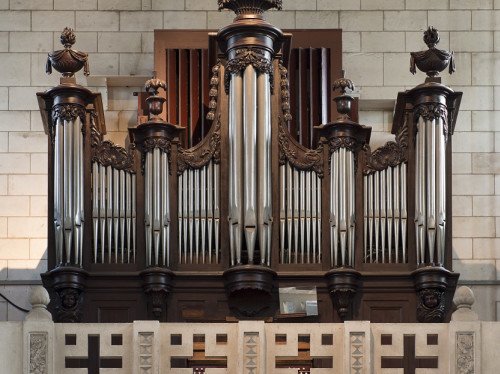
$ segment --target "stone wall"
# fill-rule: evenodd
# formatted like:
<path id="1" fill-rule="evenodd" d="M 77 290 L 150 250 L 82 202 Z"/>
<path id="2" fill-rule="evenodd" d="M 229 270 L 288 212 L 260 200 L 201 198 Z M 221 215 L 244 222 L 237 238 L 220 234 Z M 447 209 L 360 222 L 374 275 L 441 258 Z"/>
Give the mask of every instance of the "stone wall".
<path id="1" fill-rule="evenodd" d="M 425 80 L 422 72 L 413 77 L 409 72 L 409 52 L 425 49 L 421 32 L 431 25 L 440 31 L 440 48 L 455 51 L 457 73 L 452 76 L 443 75 L 443 83 L 465 93 L 454 137 L 453 195 L 454 211 L 454 269 L 461 273 L 461 281 L 473 285 L 477 298 L 477 310 L 483 320 L 500 319 L 500 219 L 500 144 L 500 135 L 495 126 L 500 117 L 500 0 L 283 0 L 283 12 L 269 11 L 266 16 L 269 21 L 282 28 L 343 28 L 344 68 L 359 90 L 361 102 L 360 122 L 374 127 L 374 143 L 381 144 L 389 138 L 392 106 L 398 91 L 415 86 Z M 39 273 L 46 270 L 47 140 L 43 131 L 35 94 L 59 83 L 56 74 L 47 77 L 44 71 L 47 52 L 60 48 L 59 35 L 64 26 L 75 28 L 77 36 L 76 49 L 90 53 L 91 76 L 149 76 L 153 67 L 153 30 L 163 28 L 216 29 L 229 23 L 233 17 L 229 11 L 217 12 L 217 0 L 0 0 L 0 290 L 22 306 L 26 306 L 28 288 L 39 280 Z M 93 86 L 103 92 L 107 109 L 108 137 L 121 144 L 126 142 L 126 128 L 135 122 L 136 99 L 131 95 L 141 87 Z M 19 320 L 24 315 L 0 300 L 0 320 Z M 79 81 L 87 86 L 85 79 L 80 76 Z"/>

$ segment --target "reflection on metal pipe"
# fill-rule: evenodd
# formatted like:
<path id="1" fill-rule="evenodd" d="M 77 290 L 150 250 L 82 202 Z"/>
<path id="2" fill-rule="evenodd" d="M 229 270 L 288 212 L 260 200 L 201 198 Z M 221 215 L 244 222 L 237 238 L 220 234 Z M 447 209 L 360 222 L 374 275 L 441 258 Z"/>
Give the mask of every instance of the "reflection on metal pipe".
<path id="1" fill-rule="evenodd" d="M 114 237 L 113 237 L 115 257 L 115 263 L 118 263 L 118 242 L 119 232 L 118 234 L 119 226 L 119 170 L 115 169 L 111 169 L 113 170 L 112 176 L 113 182 L 113 192 L 112 196 L 113 204 L 112 202 L 113 208 L 113 225 Z"/>
<path id="2" fill-rule="evenodd" d="M 286 206 L 286 186 L 285 175 L 286 171 L 285 170 L 286 166 L 281 164 L 279 168 L 280 178 L 280 262 L 281 264 L 285 263 L 285 239 L 286 217 L 286 212 L 285 214 Z"/>
<path id="3" fill-rule="evenodd" d="M 126 173 L 126 221 L 127 243 L 127 263 L 130 263 L 131 243 L 131 224 L 132 218 L 131 214 L 132 206 L 132 190 L 131 192 L 132 184 L 132 176 L 130 173 Z"/>
<path id="4" fill-rule="evenodd" d="M 194 215 L 194 237 L 195 257 L 195 261 L 198 265 L 200 255 L 199 251 L 200 235 L 200 226 L 199 228 L 200 222 L 200 170 L 198 169 L 193 170 L 194 178 L 193 192 L 194 196 L 193 217 Z"/>
<path id="5" fill-rule="evenodd" d="M 54 225 L 55 235 L 56 257 L 56 263 L 59 264 L 63 263 L 64 237 L 64 214 L 62 211 L 64 208 L 63 204 L 64 198 L 64 190 L 63 186 L 64 180 L 63 174 L 64 170 L 64 123 L 62 119 L 57 119 L 55 130 L 54 153 Z"/>
<path id="6" fill-rule="evenodd" d="M 216 263 L 219 263 L 220 239 L 220 202 L 219 204 L 220 198 L 220 164 L 214 164 L 214 177 L 213 181 L 214 191 L 214 226 L 215 248 L 214 248 L 216 259 Z"/>
<path id="7" fill-rule="evenodd" d="M 393 240 L 392 242 L 393 233 L 392 229 L 393 225 L 393 196 L 392 192 L 393 184 L 392 179 L 393 171 L 393 167 L 388 167 L 386 174 L 387 204 L 387 234 L 388 262 L 392 264 L 392 246 Z"/>
<path id="8" fill-rule="evenodd" d="M 161 201 L 162 209 L 161 216 L 162 238 L 162 265 L 170 266 L 170 224 L 169 183 L 169 162 L 167 153 L 162 152 L 161 157 L 161 180 L 162 184 L 161 191 Z"/>
<path id="9" fill-rule="evenodd" d="M 402 252 L 403 250 L 402 261 L 403 263 L 407 263 L 406 249 L 407 227 L 407 167 L 405 163 L 399 165 L 401 175 L 401 222 Z"/>
<path id="10" fill-rule="evenodd" d="M 373 191 L 373 181 L 374 177 L 373 174 L 369 174 L 368 177 L 368 216 L 369 246 L 368 261 L 369 263 L 373 262 L 373 239 L 374 213 L 373 208 L 374 204 L 373 202 L 374 198 Z"/>
<path id="11" fill-rule="evenodd" d="M 349 230 L 348 235 L 348 261 L 347 265 L 354 266 L 355 244 L 355 173 L 354 154 L 350 151 L 346 151 L 347 155 L 347 163 L 349 167 L 348 174 L 348 200 L 349 204 L 348 211 L 348 226 Z"/>
<path id="12" fill-rule="evenodd" d="M 207 167 L 205 166 L 200 170 L 201 176 L 201 190 L 200 188 L 201 193 L 200 200 L 201 200 L 200 215 L 200 225 L 201 247 L 201 259 L 203 264 L 205 263 L 206 251 L 206 217 L 207 213 L 206 202 L 206 194 L 207 190 L 206 183 L 206 179 Z"/>
<path id="13" fill-rule="evenodd" d="M 338 190 L 339 182 L 339 152 L 335 150 L 332 154 L 330 158 L 331 176 L 330 199 L 330 215 L 331 237 L 331 266 L 338 266 L 338 225 L 337 221 L 339 205 L 338 204 L 338 198 L 339 194 Z"/>
<path id="14" fill-rule="evenodd" d="M 427 140 L 426 149 L 426 170 L 425 175 L 427 184 L 426 185 L 426 210 L 427 214 L 426 218 L 427 224 L 427 236 L 429 252 L 429 262 L 432 263 L 434 262 L 436 228 L 436 216 L 435 218 L 436 210 L 436 156 L 435 152 L 436 146 L 436 140 L 434 126 L 435 128 L 435 120 L 430 121 L 426 121 L 426 142 Z"/>
<path id="15" fill-rule="evenodd" d="M 379 171 L 380 177 L 380 213 L 381 235 L 381 259 L 382 263 L 385 263 L 385 238 L 387 213 L 386 210 L 386 185 L 387 181 L 386 174 L 386 169 Z"/>
<path id="16" fill-rule="evenodd" d="M 132 209 L 131 207 L 132 213 L 132 243 L 133 259 L 135 264 L 136 256 L 136 175 L 132 175 L 131 177 L 132 191 L 131 193 L 132 197 Z"/>
<path id="17" fill-rule="evenodd" d="M 435 129 L 436 135 L 436 155 L 437 159 L 436 164 L 436 207 L 437 211 L 436 215 L 437 223 L 436 221 L 437 233 L 437 255 L 438 261 L 442 264 L 444 264 L 445 244 L 446 211 L 446 152 L 446 141 L 444 133 L 444 128 L 443 119 L 440 117 L 437 121 L 437 125 Z"/>
<path id="18" fill-rule="evenodd" d="M 92 165 L 92 208 L 93 230 L 93 253 L 94 263 L 98 262 L 97 261 L 98 250 L 99 236 L 99 200 L 99 165 L 97 162 L 93 162 Z M 56 186 L 53 187 L 56 189 Z"/>
<path id="19" fill-rule="evenodd" d="M 401 189 L 400 180 L 400 164 L 394 168 L 393 182 L 394 200 L 394 242 L 395 262 L 399 264 L 399 254 L 400 222 L 401 218 L 400 201 L 400 187 Z M 406 240 L 403 238 L 403 242 Z M 404 259 L 403 257 L 403 262 L 405 262 Z"/>
<path id="20" fill-rule="evenodd" d="M 348 191 L 347 188 L 347 183 L 346 154 L 346 148 L 339 148 L 338 171 L 339 178 L 338 183 L 338 198 L 339 203 L 338 207 L 339 227 L 339 237 L 340 243 L 341 261 L 340 266 L 344 266 L 346 264 L 345 259 L 346 254 L 347 236 L 347 205 L 348 201 L 347 196 Z"/>
<path id="21" fill-rule="evenodd" d="M 426 124 L 424 119 L 420 116 L 417 126 L 417 149 L 416 153 L 417 163 L 417 172 L 416 185 L 417 201 L 416 205 L 417 211 L 416 215 L 417 233 L 417 259 L 421 265 L 425 262 L 425 249 L 426 215 L 425 208 L 426 210 L 425 201 L 425 169 L 426 129 Z"/>
<path id="22" fill-rule="evenodd" d="M 151 258 L 152 250 L 152 226 L 153 222 L 152 201 L 152 179 L 153 169 L 152 171 L 153 156 L 152 152 L 147 152 L 145 160 L 145 173 L 144 177 L 145 183 L 145 199 L 144 197 L 145 205 L 145 233 L 146 255 L 146 265 L 150 267 L 152 256 Z"/>
<path id="23" fill-rule="evenodd" d="M 311 200 L 312 208 L 311 213 L 312 219 L 311 217 L 312 225 L 312 234 L 311 232 L 312 240 L 309 242 L 312 242 L 312 262 L 316 264 L 316 256 L 317 234 L 317 222 L 318 214 L 317 216 L 318 193 L 318 188 L 317 186 L 318 182 L 318 178 L 316 172 L 310 172 L 311 176 L 311 188 L 312 202 Z"/>
<path id="24" fill-rule="evenodd" d="M 366 262 L 368 251 L 368 199 L 369 195 L 368 190 L 368 175 L 364 175 L 363 178 L 363 192 L 364 190 L 363 199 L 363 240 L 364 238 L 363 262 Z"/>
<path id="25" fill-rule="evenodd" d="M 294 263 L 298 263 L 298 258 L 299 236 L 299 171 L 294 168 L 293 171 L 293 209 L 294 231 Z"/>
<path id="26" fill-rule="evenodd" d="M 300 182 L 299 189 L 300 193 L 299 195 L 300 207 L 299 209 L 300 221 L 299 225 L 300 229 L 300 250 L 301 254 L 300 259 L 300 263 L 304 263 L 304 258 L 305 236 L 305 215 L 306 211 L 305 202 L 306 189 L 305 182 L 305 171 L 299 171 Z"/>
<path id="27" fill-rule="evenodd" d="M 212 263 L 212 259 L 213 227 L 213 223 L 214 219 L 213 214 L 213 202 L 214 198 L 213 183 L 214 176 L 213 165 L 212 159 L 207 166 L 207 233 L 208 255 L 208 263 L 210 264 Z"/>
<path id="28" fill-rule="evenodd" d="M 71 252 L 73 236 L 73 178 L 72 180 L 73 172 L 73 128 L 74 122 L 65 120 L 63 128 L 64 138 L 63 148 L 64 150 L 64 159 L 63 178 L 63 205 L 64 209 L 63 213 L 64 231 L 64 241 L 66 257 L 65 262 L 70 264 L 71 260 Z"/>
<path id="29" fill-rule="evenodd" d="M 379 264 L 379 241 L 380 219 L 380 178 L 379 173 L 375 172 L 374 175 L 374 223 L 375 245 L 375 262 Z"/>
<path id="30" fill-rule="evenodd" d="M 292 261 L 292 245 L 293 213 L 293 174 L 292 167 L 287 160 L 286 166 L 286 170 L 287 178 L 286 176 L 287 186 L 287 220 L 288 246 L 288 250 L 287 255 L 289 265 Z"/>
<path id="31" fill-rule="evenodd" d="M 120 229 L 120 233 L 121 255 L 121 261 L 122 265 L 125 261 L 124 259 L 125 257 L 125 225 L 126 217 L 125 219 L 126 214 L 125 191 L 125 187 L 126 183 L 125 178 L 125 171 L 121 169 L 119 173 L 120 185 L 120 207 L 119 211 Z"/>
<path id="32" fill-rule="evenodd" d="M 74 163 L 74 175 L 72 176 L 74 183 L 74 231 L 75 241 L 74 239 L 75 263 L 82 265 L 83 247 L 83 222 L 84 218 L 83 203 L 83 136 L 81 130 L 82 125 L 80 117 L 76 117 L 74 126 L 75 126 L 73 139 L 74 141 L 74 160 L 70 161 Z"/>

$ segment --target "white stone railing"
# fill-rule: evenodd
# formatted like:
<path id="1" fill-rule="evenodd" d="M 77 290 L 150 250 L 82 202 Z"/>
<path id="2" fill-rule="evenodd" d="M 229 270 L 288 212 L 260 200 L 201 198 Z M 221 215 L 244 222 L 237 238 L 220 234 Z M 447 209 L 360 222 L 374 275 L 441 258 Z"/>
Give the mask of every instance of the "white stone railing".
<path id="1" fill-rule="evenodd" d="M 24 322 L 0 322 L 0 372 L 13 374 L 118 373 L 129 374 L 236 373 L 250 374 L 333 373 L 365 374 L 404 373 L 497 373 L 500 366 L 500 356 L 496 353 L 500 334 L 500 322 L 485 322 L 477 321 L 464 292 L 455 296 L 455 301 L 464 301 L 449 324 L 379 324 L 367 322 L 346 322 L 342 324 L 313 324 L 265 323 L 261 321 L 242 321 L 238 323 L 161 323 L 153 321 L 137 321 L 133 323 L 113 324 L 54 324 L 46 308 L 48 297 L 41 287 L 30 297 L 33 308 Z M 312 363 L 312 368 L 285 368 L 286 362 L 300 362 L 301 357 Z M 183 368 L 188 361 L 194 366 L 198 361 L 206 369 Z M 306 345 L 306 352 L 301 350 Z"/>

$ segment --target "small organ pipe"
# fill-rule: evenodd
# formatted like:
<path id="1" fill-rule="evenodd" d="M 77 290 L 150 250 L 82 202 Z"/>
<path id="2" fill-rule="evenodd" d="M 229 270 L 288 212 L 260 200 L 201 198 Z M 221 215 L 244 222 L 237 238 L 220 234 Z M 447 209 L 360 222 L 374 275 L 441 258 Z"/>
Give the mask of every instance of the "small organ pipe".
<path id="1" fill-rule="evenodd" d="M 373 262 L 373 234 L 374 218 L 373 220 L 374 215 L 373 208 L 374 204 L 373 201 L 374 197 L 373 192 L 373 174 L 369 174 L 368 177 L 368 215 L 369 247 L 369 263 Z"/>
<path id="2" fill-rule="evenodd" d="M 183 250 L 182 252 L 183 238 L 185 234 L 186 234 L 183 229 L 183 193 L 184 193 L 183 189 L 183 185 L 184 173 L 181 173 L 178 178 L 178 226 L 179 230 L 178 241 L 178 259 L 179 263 L 182 263 L 182 256 Z"/>
<path id="3" fill-rule="evenodd" d="M 74 138 L 74 173 L 73 177 L 74 183 L 74 229 L 75 243 L 74 247 L 75 251 L 75 263 L 82 265 L 83 249 L 83 231 L 84 227 L 83 223 L 84 219 L 83 200 L 84 202 L 83 191 L 83 135 L 81 130 L 82 124 L 79 116 L 75 120 L 75 126 L 73 140 Z"/>
<path id="4" fill-rule="evenodd" d="M 400 202 L 400 187 L 401 189 L 400 180 L 400 164 L 394 168 L 393 188 L 394 194 L 394 225 L 395 257 L 395 262 L 399 264 L 399 246 L 400 224 L 401 217 Z"/>
<path id="5" fill-rule="evenodd" d="M 436 133 L 436 154 L 437 160 L 436 164 L 437 168 L 436 173 L 436 199 L 437 211 L 436 215 L 437 221 L 437 255 L 438 261 L 444 265 L 445 241 L 446 207 L 446 141 L 444 133 L 444 127 L 443 120 L 440 116 L 438 120 L 437 125 L 435 129 Z"/>
<path id="6" fill-rule="evenodd" d="M 338 206 L 339 226 L 340 252 L 341 250 L 341 261 L 340 265 L 344 266 L 346 262 L 345 261 L 347 241 L 347 205 L 348 201 L 347 196 L 348 191 L 347 188 L 347 173 L 346 152 L 345 148 L 339 148 L 338 171 L 339 176 L 338 187 L 338 196 L 339 202 Z"/>
<path id="7" fill-rule="evenodd" d="M 131 178 L 132 190 L 131 194 L 132 196 L 132 209 L 131 207 L 132 215 L 132 243 L 133 259 L 135 264 L 136 254 L 136 176 L 132 174 Z"/>
<path id="8" fill-rule="evenodd" d="M 170 256 L 169 249 L 169 231 L 170 217 L 169 194 L 169 167 L 168 156 L 166 152 L 161 152 L 161 168 L 160 166 L 161 174 L 161 217 L 162 239 L 162 266 L 169 266 L 169 260 Z"/>
<path id="9" fill-rule="evenodd" d="M 286 211 L 287 219 L 288 246 L 288 263 L 291 263 L 292 259 L 292 249 L 293 221 L 294 223 L 293 216 L 293 174 L 292 167 L 287 160 L 286 167 L 286 171 L 287 175 L 286 179 L 287 183 L 287 213 Z"/>
<path id="10" fill-rule="evenodd" d="M 294 197 L 293 206 L 294 228 L 294 263 L 298 263 L 298 258 L 299 236 L 299 171 L 294 168 L 293 171 L 293 193 Z"/>
<path id="11" fill-rule="evenodd" d="M 207 214 L 206 201 L 206 191 L 207 193 L 206 180 L 207 166 L 205 166 L 200 170 L 201 176 L 201 196 L 200 219 L 200 225 L 201 247 L 201 259 L 203 264 L 205 263 L 206 251 L 206 218 Z"/>
<path id="12" fill-rule="evenodd" d="M 145 182 L 145 224 L 146 262 L 147 266 L 151 266 L 152 242 L 152 201 L 152 175 L 153 173 L 152 168 L 153 156 L 152 152 L 147 152 L 145 162 L 145 174 L 144 178 Z"/>
<path id="13" fill-rule="evenodd" d="M 281 264 L 285 263 L 285 241 L 286 215 L 286 179 L 285 181 L 286 176 L 285 165 L 280 165 L 279 169 L 280 175 L 280 254 Z"/>
<path id="14" fill-rule="evenodd" d="M 305 212 L 306 238 L 305 242 L 307 254 L 306 252 L 306 263 L 310 263 L 310 248 L 312 240 L 311 239 L 311 214 L 312 208 L 311 203 L 311 172 L 304 171 L 305 179 L 305 187 L 306 203 Z"/>
<path id="15" fill-rule="evenodd" d="M 99 232 L 99 165 L 97 162 L 93 162 L 92 165 L 92 208 L 93 230 L 93 244 L 94 262 L 97 262 L 98 249 L 99 237 L 98 238 Z M 55 185 L 54 188 L 58 188 Z"/>
<path id="16" fill-rule="evenodd" d="M 436 155 L 435 151 L 436 145 L 435 129 L 436 125 L 434 120 L 426 121 L 426 135 L 425 133 L 427 143 L 426 146 L 426 169 L 425 176 L 427 184 L 426 187 L 426 199 L 427 227 L 426 231 L 429 251 L 429 262 L 434 263 L 436 228 Z"/>
<path id="17" fill-rule="evenodd" d="M 189 171 L 185 170 L 183 174 L 182 185 L 182 191 L 183 199 L 182 197 L 183 205 L 183 237 L 184 263 L 188 262 L 188 223 L 189 219 L 188 202 L 188 185 Z"/>
<path id="18" fill-rule="evenodd" d="M 56 263 L 59 264 L 63 263 L 64 237 L 64 214 L 62 211 L 64 207 L 64 179 L 63 175 L 64 171 L 64 123 L 62 119 L 57 119 L 55 127 L 54 156 L 54 223 L 55 235 L 56 257 Z"/>
<path id="19" fill-rule="evenodd" d="M 348 217 L 349 221 L 348 246 L 349 254 L 348 256 L 349 266 L 354 266 L 355 236 L 355 174 L 354 155 L 352 151 L 347 151 L 347 159 L 349 167 L 348 179 L 349 183 L 349 198 L 348 196 L 349 206 Z"/>
<path id="20" fill-rule="evenodd" d="M 71 252 L 73 236 L 73 222 L 74 224 L 73 215 L 73 182 L 72 178 L 73 174 L 73 128 L 74 122 L 65 120 L 63 129 L 64 137 L 64 157 L 63 182 L 64 180 L 63 189 L 63 196 L 64 194 L 63 202 L 64 210 L 63 214 L 64 220 L 64 241 L 66 256 L 66 262 L 70 264 L 71 258 Z"/>
<path id="21" fill-rule="evenodd" d="M 193 192 L 194 196 L 193 217 L 194 215 L 194 234 L 195 260 L 198 265 L 200 255 L 199 251 L 200 247 L 200 169 L 193 170 L 194 178 Z"/>
<path id="22" fill-rule="evenodd" d="M 189 263 L 193 264 L 193 259 L 194 243 L 193 239 L 194 229 L 194 170 L 189 169 L 188 175 L 190 176 L 188 181 L 189 185 L 188 189 L 189 193 L 189 210 L 188 208 L 189 216 L 189 221 L 188 219 L 189 227 Z"/>
<path id="23" fill-rule="evenodd" d="M 375 245 L 375 262 L 378 263 L 379 261 L 379 241 L 380 219 L 380 178 L 379 173 L 375 172 L 374 175 L 374 223 Z"/>
<path id="24" fill-rule="evenodd" d="M 126 221 L 127 243 L 127 263 L 130 263 L 131 243 L 131 222 L 132 218 L 131 214 L 132 206 L 132 195 L 131 191 L 132 185 L 132 176 L 130 173 L 126 173 Z"/>
<path id="25" fill-rule="evenodd" d="M 311 235 L 312 239 L 312 262 L 316 264 L 316 256 L 317 234 L 317 219 L 318 217 L 317 212 L 318 194 L 318 190 L 317 186 L 318 182 L 318 178 L 316 172 L 310 172 L 311 178 L 312 202 L 311 200 L 312 208 L 311 213 L 312 217 L 311 222 L 312 220 L 312 231 Z"/>
<path id="26" fill-rule="evenodd" d="M 152 223 L 151 221 L 153 238 L 154 262 L 152 265 L 158 265 L 159 263 L 160 242 L 161 224 L 160 220 L 161 214 L 160 210 L 161 208 L 160 180 L 161 176 L 160 152 L 161 152 L 159 148 L 154 148 L 152 154 L 153 152 L 152 171 L 152 186 L 151 184 L 152 192 L 151 198 L 152 210 Z"/>
<path id="27" fill-rule="evenodd" d="M 333 262 L 332 262 L 331 266 L 338 266 L 338 227 L 337 223 L 338 215 L 338 194 L 339 176 L 338 155 L 339 151 L 336 151 L 331 154 L 330 162 L 331 170 L 330 204 L 330 214 L 331 236 L 331 252 L 333 252 L 331 256 Z"/>
<path id="28" fill-rule="evenodd" d="M 213 177 L 214 173 L 213 168 L 213 160 L 210 160 L 207 166 L 207 233 L 208 255 L 208 263 L 211 264 L 212 262 L 212 254 L 213 232 L 213 200 L 215 196 L 213 189 Z"/>
<path id="29" fill-rule="evenodd" d="M 113 239 L 113 171 L 111 166 L 106 166 L 106 187 L 107 193 L 106 208 L 107 228 L 108 238 L 107 236 L 108 252 L 108 260 L 111 264 L 112 247 Z"/>
<path id="30" fill-rule="evenodd" d="M 119 214 L 120 218 L 120 232 L 121 254 L 121 261 L 122 265 L 125 261 L 124 259 L 125 257 L 125 231 L 126 211 L 125 194 L 126 196 L 125 189 L 125 173 L 124 169 L 119 171 L 120 187 L 120 209 Z"/>
<path id="31" fill-rule="evenodd" d="M 368 248 L 368 195 L 369 197 L 368 188 L 368 175 L 364 175 L 363 178 L 363 189 L 364 193 L 363 198 L 363 217 L 364 237 L 363 235 L 364 241 L 364 252 L 363 250 L 364 257 L 363 257 L 365 262 L 367 258 Z"/>
<path id="32" fill-rule="evenodd" d="M 407 173 L 406 171 L 407 167 L 405 163 L 399 165 L 401 175 L 401 215 L 402 219 L 401 222 L 402 252 L 403 250 L 402 262 L 405 263 L 407 262 L 406 257 L 406 246 L 407 224 Z"/>
<path id="33" fill-rule="evenodd" d="M 386 201 L 387 194 L 386 190 L 387 182 L 386 173 L 386 169 L 380 171 L 380 204 L 381 208 L 380 210 L 381 218 L 380 216 L 381 224 L 381 253 L 382 263 L 385 263 L 385 244 L 386 222 L 387 220 Z"/>
<path id="34" fill-rule="evenodd" d="M 113 237 L 115 256 L 115 263 L 118 263 L 118 243 L 119 231 L 118 233 L 119 227 L 119 170 L 115 169 L 112 169 L 113 181 L 113 227 L 114 237 Z"/>
<path id="35" fill-rule="evenodd" d="M 304 248 L 306 244 L 305 239 L 305 215 L 306 211 L 305 200 L 306 191 L 305 180 L 305 171 L 299 171 L 300 183 L 300 188 L 299 186 L 300 194 L 300 212 L 299 210 L 300 218 L 300 235 L 301 241 L 300 239 L 301 249 L 300 247 L 301 255 L 301 263 L 304 263 Z"/>
<path id="36" fill-rule="evenodd" d="M 220 236 L 220 202 L 219 204 L 220 198 L 220 164 L 214 164 L 214 177 L 213 181 L 214 191 L 214 218 L 215 248 L 214 248 L 216 259 L 216 263 L 219 263 Z"/>
<path id="37" fill-rule="evenodd" d="M 100 196 L 99 203 L 100 207 L 99 211 L 100 221 L 100 228 L 101 250 L 101 263 L 104 263 L 105 257 L 105 247 L 106 213 L 106 167 L 100 164 L 99 167 L 99 174 L 100 190 L 99 188 Z"/>
<path id="38" fill-rule="evenodd" d="M 392 177 L 394 168 L 388 167 L 386 174 L 386 178 L 387 184 L 386 182 L 387 194 L 387 238 L 388 246 L 387 244 L 388 252 L 388 262 L 392 264 L 392 245 L 393 229 L 392 231 L 393 225 L 393 199 L 392 190 L 393 186 Z"/>

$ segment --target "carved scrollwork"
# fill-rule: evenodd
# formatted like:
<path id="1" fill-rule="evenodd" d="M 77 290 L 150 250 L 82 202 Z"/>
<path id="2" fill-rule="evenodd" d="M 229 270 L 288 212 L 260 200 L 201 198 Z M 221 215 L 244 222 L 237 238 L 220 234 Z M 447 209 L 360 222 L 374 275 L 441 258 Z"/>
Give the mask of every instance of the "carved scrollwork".
<path id="1" fill-rule="evenodd" d="M 282 64 L 281 60 L 279 65 L 280 75 L 280 79 L 282 107 L 283 117 L 286 122 L 292 120 L 292 116 L 290 110 L 290 100 L 289 102 L 290 94 L 289 89 L 288 72 L 286 68 Z"/>
<path id="2" fill-rule="evenodd" d="M 30 333 L 29 347 L 30 351 L 29 356 L 29 374 L 47 374 L 47 333 Z"/>
<path id="3" fill-rule="evenodd" d="M 404 124 L 400 129 L 396 135 L 395 141 L 389 141 L 383 146 L 377 149 L 372 154 L 370 146 L 367 143 L 363 148 L 366 155 L 366 168 L 364 171 L 365 175 L 375 171 L 383 170 L 389 167 L 393 167 L 407 161 L 408 137 L 408 125 L 406 120 Z"/>
<path id="4" fill-rule="evenodd" d="M 135 144 L 131 143 L 126 151 L 124 147 L 119 146 L 108 140 L 104 141 L 95 124 L 95 120 L 91 120 L 91 133 L 90 137 L 91 139 L 90 143 L 93 150 L 92 157 L 92 162 L 97 162 L 105 166 L 111 166 L 116 169 L 127 171 L 131 173 L 135 173 L 134 164 Z"/>
<path id="5" fill-rule="evenodd" d="M 141 171 L 144 175 L 145 167 L 146 154 L 156 148 L 158 148 L 169 155 L 171 150 L 172 143 L 169 139 L 162 136 L 151 136 L 145 138 L 142 144 L 141 163 Z M 169 156 L 168 159 L 169 169 L 171 172 L 171 160 Z"/>
<path id="6" fill-rule="evenodd" d="M 52 109 L 52 117 L 53 123 L 56 123 L 58 119 L 60 119 L 68 121 L 72 121 L 79 117 L 83 120 L 85 119 L 86 112 L 85 108 L 81 105 L 77 104 L 56 104 Z"/>
<path id="7" fill-rule="evenodd" d="M 473 333 L 457 333 L 457 374 L 473 374 L 475 369 L 474 354 L 474 337 Z"/>
<path id="8" fill-rule="evenodd" d="M 358 143 L 356 138 L 355 137 L 347 136 L 339 136 L 335 137 L 332 137 L 328 142 L 329 150 L 331 154 L 341 148 L 344 148 L 352 152 L 356 152 L 358 147 Z"/>
<path id="9" fill-rule="evenodd" d="M 323 146 L 321 143 L 316 149 L 312 150 L 305 148 L 295 141 L 289 134 L 287 129 L 286 129 L 284 121 L 280 118 L 279 123 L 279 163 L 282 165 L 289 161 L 291 165 L 301 170 L 314 170 L 320 178 L 324 176 Z"/>
<path id="10" fill-rule="evenodd" d="M 178 173 L 181 174 L 187 169 L 198 169 L 206 165 L 212 158 L 215 163 L 220 163 L 220 145 L 221 137 L 220 132 L 221 124 L 219 115 L 219 117 L 216 124 L 214 124 L 210 132 L 202 143 L 199 143 L 199 145 L 187 150 L 179 148 L 178 155 Z"/>
<path id="11" fill-rule="evenodd" d="M 418 117 L 422 117 L 424 120 L 429 121 L 436 120 L 440 118 L 443 120 L 443 133 L 447 141 L 449 132 L 448 125 L 448 112 L 446 106 L 440 103 L 423 103 L 425 104 L 418 105 L 415 110 L 415 117 L 418 121 Z"/>
<path id="12" fill-rule="evenodd" d="M 215 115 L 217 107 L 217 102 L 220 79 L 219 74 L 222 63 L 219 60 L 218 63 L 212 67 L 212 76 L 210 82 L 210 86 L 209 99 L 210 97 L 209 106 L 209 111 L 207 114 L 207 119 L 212 121 L 215 119 Z"/>
<path id="13" fill-rule="evenodd" d="M 231 76 L 231 73 L 238 73 L 244 70 L 248 65 L 252 65 L 258 72 L 269 74 L 269 79 L 271 86 L 271 92 L 273 92 L 273 65 L 271 60 L 267 58 L 264 52 L 257 48 L 240 48 L 235 51 L 235 57 L 228 61 L 225 73 L 225 89 L 226 93 L 229 93 L 229 88 Z"/>

